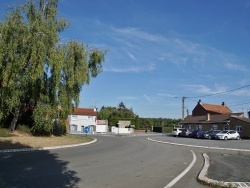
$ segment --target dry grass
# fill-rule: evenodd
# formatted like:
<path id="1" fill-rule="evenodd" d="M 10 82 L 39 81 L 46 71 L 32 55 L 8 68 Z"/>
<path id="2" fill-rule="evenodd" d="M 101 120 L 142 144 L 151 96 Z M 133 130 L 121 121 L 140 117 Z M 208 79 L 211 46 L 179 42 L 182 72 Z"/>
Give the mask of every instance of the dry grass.
<path id="1" fill-rule="evenodd" d="M 50 146 L 58 146 L 76 144 L 87 142 L 91 141 L 93 139 L 84 135 L 81 136 L 77 135 L 54 136 L 46 137 L 38 137 L 32 136 L 18 132 L 14 132 L 14 135 L 10 137 L 0 137 L 0 149 L 9 149 L 28 148 L 38 148 Z"/>

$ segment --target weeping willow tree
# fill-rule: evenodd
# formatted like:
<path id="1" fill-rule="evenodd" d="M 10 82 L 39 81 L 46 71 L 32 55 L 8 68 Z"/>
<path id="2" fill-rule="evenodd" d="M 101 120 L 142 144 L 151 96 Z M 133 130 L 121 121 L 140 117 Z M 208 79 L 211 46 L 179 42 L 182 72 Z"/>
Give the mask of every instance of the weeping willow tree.
<path id="1" fill-rule="evenodd" d="M 58 0 L 38 0 L 36 1 L 28 1 L 23 5 L 17 5 L 9 7 L 9 10 L 4 19 L 0 24 L 0 116 L 0 120 L 10 116 L 13 117 L 9 127 L 11 131 L 15 130 L 18 118 L 22 112 L 28 109 L 32 109 L 33 114 L 30 118 L 34 119 L 34 124 L 32 129 L 34 133 L 51 134 L 53 130 L 53 120 L 57 119 L 59 115 L 62 122 L 66 120 L 67 116 L 71 113 L 73 108 L 78 106 L 79 102 L 79 96 L 83 85 L 88 84 L 91 77 L 96 77 L 102 70 L 102 65 L 104 58 L 106 52 L 98 49 L 92 49 L 77 41 L 70 40 L 66 43 L 62 43 L 59 34 L 69 27 L 69 23 L 63 18 L 59 17 L 58 10 Z M 60 107 L 60 115 L 57 108 Z"/>

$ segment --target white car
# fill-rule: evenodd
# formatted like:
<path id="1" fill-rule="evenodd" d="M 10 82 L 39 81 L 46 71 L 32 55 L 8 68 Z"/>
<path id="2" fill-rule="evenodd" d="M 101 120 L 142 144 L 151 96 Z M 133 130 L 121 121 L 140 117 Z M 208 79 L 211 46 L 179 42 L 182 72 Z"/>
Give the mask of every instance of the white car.
<path id="1" fill-rule="evenodd" d="M 226 140 L 231 139 L 239 140 L 240 138 L 240 136 L 238 132 L 234 130 L 223 130 L 225 131 L 221 131 L 221 132 L 216 134 L 215 139 L 222 139 Z"/>
<path id="2" fill-rule="evenodd" d="M 180 136 L 180 133 L 184 130 L 186 129 L 184 128 L 175 128 L 174 130 L 173 128 L 172 135 L 175 136 Z"/>

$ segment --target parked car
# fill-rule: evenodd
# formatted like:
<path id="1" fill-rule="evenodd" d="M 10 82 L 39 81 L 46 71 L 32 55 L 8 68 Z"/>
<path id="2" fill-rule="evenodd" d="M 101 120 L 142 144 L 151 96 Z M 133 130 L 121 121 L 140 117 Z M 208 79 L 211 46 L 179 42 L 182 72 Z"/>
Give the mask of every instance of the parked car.
<path id="1" fill-rule="evenodd" d="M 184 130 L 186 129 L 184 128 L 175 128 L 174 130 L 173 128 L 172 135 L 175 136 L 180 136 L 180 133 Z"/>
<path id="2" fill-rule="evenodd" d="M 190 137 L 197 138 L 203 138 L 204 131 L 200 130 L 194 130 L 191 135 Z"/>
<path id="3" fill-rule="evenodd" d="M 181 137 L 191 137 L 191 135 L 194 130 L 192 129 L 186 129 L 182 130 L 182 132 L 180 134 Z"/>
<path id="4" fill-rule="evenodd" d="M 210 139 L 215 139 L 215 135 L 220 132 L 222 131 L 220 130 L 207 130 L 209 131 L 205 131 L 203 135 L 203 138 Z"/>
<path id="5" fill-rule="evenodd" d="M 210 134 L 209 139 L 215 139 L 216 135 L 217 134 L 221 132 L 221 130 L 215 130 Z"/>
<path id="6" fill-rule="evenodd" d="M 239 140 L 240 138 L 240 136 L 238 132 L 234 130 L 224 130 L 226 131 L 221 131 L 221 132 L 216 134 L 215 139 L 222 139 L 226 140 L 231 139 Z"/>

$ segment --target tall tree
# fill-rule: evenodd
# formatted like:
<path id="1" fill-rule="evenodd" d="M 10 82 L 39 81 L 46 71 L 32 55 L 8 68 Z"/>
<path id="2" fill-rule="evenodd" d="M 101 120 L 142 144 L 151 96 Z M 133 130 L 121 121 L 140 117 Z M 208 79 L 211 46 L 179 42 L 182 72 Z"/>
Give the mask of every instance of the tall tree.
<path id="1" fill-rule="evenodd" d="M 12 7 L 2 23 L 0 23 L 0 59 L 1 63 L 0 68 L 0 119 L 13 113 L 13 119 L 9 129 L 15 130 L 17 120 L 21 109 L 25 107 L 30 107 L 34 109 L 33 118 L 35 123 L 33 129 L 34 132 L 38 132 L 51 134 L 53 127 L 53 119 L 58 118 L 58 106 L 60 106 L 60 116 L 61 120 L 65 120 L 74 107 L 78 106 L 79 102 L 79 95 L 83 85 L 89 83 L 91 77 L 96 77 L 102 70 L 102 64 L 106 52 L 101 51 L 97 49 L 91 49 L 79 42 L 71 40 L 68 43 L 61 44 L 59 35 L 70 24 L 64 19 L 59 17 L 58 12 L 58 0 L 44 0 L 28 1 L 22 6 L 17 5 Z"/>

